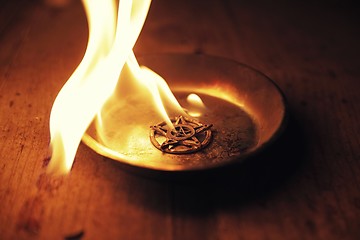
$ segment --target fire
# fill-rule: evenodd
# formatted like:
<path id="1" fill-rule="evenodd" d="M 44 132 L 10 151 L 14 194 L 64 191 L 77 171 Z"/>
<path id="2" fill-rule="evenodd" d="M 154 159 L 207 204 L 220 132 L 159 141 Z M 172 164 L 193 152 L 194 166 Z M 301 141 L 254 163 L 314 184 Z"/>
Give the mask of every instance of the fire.
<path id="1" fill-rule="evenodd" d="M 205 110 L 206 109 L 205 105 L 202 100 L 197 94 L 193 93 L 192 93 L 187 96 L 187 101 L 189 104 L 190 105 L 187 110 L 188 114 L 193 117 L 200 117 Z"/>
<path id="2" fill-rule="evenodd" d="M 80 142 L 85 132 L 96 116 L 95 126 L 99 131 L 99 138 L 106 144 L 110 136 L 118 135 L 125 149 L 133 148 L 135 143 L 139 144 L 139 140 L 131 139 L 145 131 L 137 126 L 143 125 L 148 128 L 150 120 L 155 121 L 161 119 L 171 126 L 172 123 L 168 116 L 167 112 L 186 115 L 163 79 L 148 68 L 139 66 L 132 49 L 140 33 L 152 0 L 121 0 L 118 4 L 113 0 L 83 0 L 89 27 L 89 38 L 86 51 L 80 64 L 58 94 L 53 105 L 50 117 L 50 126 L 52 157 L 48 167 L 49 172 L 55 174 L 63 174 L 70 171 Z M 108 121 L 109 117 L 113 119 L 114 108 L 113 101 L 117 101 L 115 113 L 119 114 L 120 122 Z"/>

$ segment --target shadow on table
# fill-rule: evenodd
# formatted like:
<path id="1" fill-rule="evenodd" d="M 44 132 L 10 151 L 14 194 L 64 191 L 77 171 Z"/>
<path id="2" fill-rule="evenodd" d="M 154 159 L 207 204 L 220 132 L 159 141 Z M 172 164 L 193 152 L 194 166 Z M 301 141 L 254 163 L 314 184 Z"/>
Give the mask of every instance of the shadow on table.
<path id="1" fill-rule="evenodd" d="M 232 208 L 236 206 L 242 206 L 252 202 L 265 203 L 267 198 L 282 188 L 282 187 L 291 182 L 292 177 L 301 169 L 305 161 L 306 147 L 302 129 L 293 117 L 290 116 L 288 126 L 282 135 L 274 143 L 261 153 L 239 164 L 203 173 L 197 173 L 174 177 L 165 176 L 154 178 L 148 174 L 144 177 L 128 174 L 128 180 L 132 188 L 138 188 L 139 191 L 132 191 L 137 197 L 138 203 L 155 211 L 162 211 L 155 198 L 167 198 L 171 203 L 176 212 L 189 213 L 193 215 L 198 214 L 206 214 L 213 209 L 222 208 Z M 149 198 L 155 200 L 149 202 Z"/>
<path id="2" fill-rule="evenodd" d="M 232 166 L 210 173 L 206 176 L 200 176 L 201 179 L 195 178 L 189 181 L 174 183 L 174 200 L 180 211 L 188 211 L 201 213 L 207 211 L 208 206 L 215 208 L 231 208 L 237 205 L 245 205 L 250 202 L 265 203 L 267 198 L 287 184 L 291 182 L 292 177 L 301 169 L 305 162 L 306 147 L 304 137 L 301 128 L 294 118 L 291 117 L 287 128 L 282 135 L 275 143 L 258 155 L 236 166 Z"/>

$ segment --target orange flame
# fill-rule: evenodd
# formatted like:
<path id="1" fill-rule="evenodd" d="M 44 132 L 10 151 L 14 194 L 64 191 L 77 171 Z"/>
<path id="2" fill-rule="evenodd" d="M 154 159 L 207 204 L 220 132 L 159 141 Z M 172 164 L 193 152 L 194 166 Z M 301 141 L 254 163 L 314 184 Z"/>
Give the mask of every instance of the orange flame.
<path id="1" fill-rule="evenodd" d="M 89 38 L 85 54 L 80 64 L 58 94 L 53 105 L 50 118 L 50 126 L 52 157 L 48 167 L 49 172 L 55 174 L 63 174 L 69 172 L 72 166 L 76 152 L 85 131 L 97 115 L 97 126 L 102 127 L 104 113 L 109 110 L 103 107 L 117 91 L 126 97 L 146 95 L 151 92 L 151 97 L 158 108 L 158 112 L 167 123 L 172 124 L 165 111 L 169 109 L 183 113 L 182 109 L 163 79 L 149 69 L 139 66 L 133 53 L 132 49 L 142 28 L 152 0 L 121 0 L 116 11 L 117 3 L 113 0 L 83 0 L 88 20 L 89 30 Z M 128 82 L 125 89 L 116 90 L 123 85 L 122 81 Z M 172 103 L 166 107 L 161 103 L 164 101 Z M 131 108 L 131 104 L 123 103 L 127 106 Z"/>
<path id="2" fill-rule="evenodd" d="M 192 93 L 187 96 L 187 101 L 190 105 L 187 110 L 188 114 L 193 117 L 200 117 L 203 113 L 205 111 L 206 107 L 203 102 L 201 98 L 196 94 L 194 93 Z"/>

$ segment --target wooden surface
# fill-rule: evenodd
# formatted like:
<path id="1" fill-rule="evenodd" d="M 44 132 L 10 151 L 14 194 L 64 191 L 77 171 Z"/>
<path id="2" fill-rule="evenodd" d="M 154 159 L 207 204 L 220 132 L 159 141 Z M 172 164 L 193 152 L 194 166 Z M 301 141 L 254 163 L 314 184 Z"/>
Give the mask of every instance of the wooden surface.
<path id="1" fill-rule="evenodd" d="M 51 8 L 38 1 L 0 1 L 0 239 L 90 239 L 327 239 L 360 239 L 360 107 L 360 65 L 359 56 L 360 32 L 357 11 L 350 1 L 302 1 L 291 3 L 281 1 L 273 5 L 268 1 L 238 1 L 234 0 L 192 1 L 158 0 L 153 2 L 145 27 L 135 48 L 137 54 L 172 52 L 218 55 L 243 62 L 260 70 L 276 81 L 287 97 L 290 115 L 289 127 L 279 141 L 260 156 L 224 174 L 219 173 L 211 177 L 179 182 L 149 179 L 123 171 L 119 164 L 96 154 L 84 145 L 80 146 L 73 169 L 69 175 L 61 179 L 53 179 L 43 175 L 49 154 L 48 148 L 49 138 L 48 119 L 53 100 L 82 57 L 87 39 L 87 24 L 80 2 L 76 1 L 61 9 Z"/>

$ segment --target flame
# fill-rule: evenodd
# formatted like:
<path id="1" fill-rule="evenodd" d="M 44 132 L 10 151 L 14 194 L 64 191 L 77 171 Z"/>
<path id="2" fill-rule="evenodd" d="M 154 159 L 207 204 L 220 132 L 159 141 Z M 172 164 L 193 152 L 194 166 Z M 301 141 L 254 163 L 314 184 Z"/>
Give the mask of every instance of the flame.
<path id="1" fill-rule="evenodd" d="M 234 104 L 241 108 L 244 108 L 244 98 L 246 98 L 246 94 L 241 95 L 240 97 L 239 91 L 234 87 L 230 85 L 223 83 L 220 84 L 218 81 L 214 81 L 213 83 L 197 87 L 196 92 L 200 94 L 204 94 L 222 99 L 226 101 Z M 194 89 L 190 86 L 183 86 L 179 87 L 179 86 L 174 90 L 185 92 L 190 92 Z M 198 98 L 196 97 L 191 96 L 190 99 L 188 97 L 187 100 L 189 103 L 198 105 L 198 104 L 202 105 L 199 103 L 194 103 L 199 101 L 194 99 Z"/>
<path id="2" fill-rule="evenodd" d="M 197 94 L 193 93 L 192 93 L 188 95 L 186 99 L 189 104 L 189 106 L 187 109 L 188 114 L 193 117 L 200 117 L 206 109 L 206 107 L 202 100 Z"/>
<path id="3" fill-rule="evenodd" d="M 48 167 L 49 172 L 55 174 L 63 174 L 69 172 L 73 164 L 77 149 L 84 134 L 96 115 L 96 125 L 100 132 L 100 137 L 105 143 L 109 132 L 106 119 L 113 111 L 111 103 L 117 101 L 117 107 L 123 115 L 124 125 L 120 124 L 120 128 L 130 128 L 125 122 L 133 122 L 138 116 L 145 123 L 149 118 L 156 119 L 162 119 L 171 124 L 167 111 L 185 114 L 164 80 L 150 69 L 139 66 L 132 49 L 140 33 L 152 0 L 122 0 L 118 3 L 113 0 L 83 0 L 84 6 L 88 20 L 89 32 L 89 38 L 86 51 L 80 64 L 65 84 L 55 99 L 50 116 L 50 128 L 52 157 Z M 128 138 L 123 140 L 125 147 L 131 147 L 127 142 L 138 128 L 134 127 L 125 134 L 121 131 L 116 131 Z M 155 108 L 158 108 L 157 112 L 153 112 Z M 136 117 L 128 113 L 135 113 Z"/>

